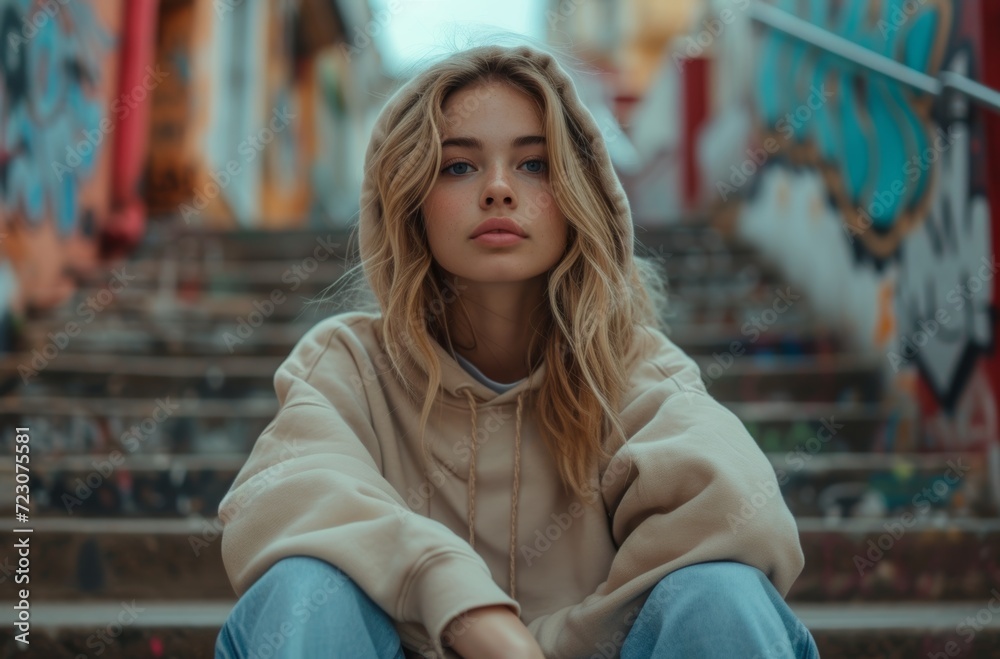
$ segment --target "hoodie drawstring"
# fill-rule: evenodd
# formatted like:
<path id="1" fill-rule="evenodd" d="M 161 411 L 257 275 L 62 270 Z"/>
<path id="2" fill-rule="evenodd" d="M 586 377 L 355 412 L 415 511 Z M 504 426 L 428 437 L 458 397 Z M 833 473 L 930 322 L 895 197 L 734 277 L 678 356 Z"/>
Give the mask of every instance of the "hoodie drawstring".
<path id="1" fill-rule="evenodd" d="M 510 596 L 516 599 L 516 555 L 518 498 L 519 488 L 521 427 L 524 391 L 517 397 L 516 432 L 514 462 L 514 473 L 511 504 L 511 524 L 509 558 L 510 562 Z M 469 541 L 471 546 L 475 548 L 475 500 L 477 433 L 477 410 L 474 397 L 469 389 L 464 389 L 470 407 L 472 428 L 471 439 L 472 446 L 470 470 L 468 482 L 468 521 L 470 537 Z"/>

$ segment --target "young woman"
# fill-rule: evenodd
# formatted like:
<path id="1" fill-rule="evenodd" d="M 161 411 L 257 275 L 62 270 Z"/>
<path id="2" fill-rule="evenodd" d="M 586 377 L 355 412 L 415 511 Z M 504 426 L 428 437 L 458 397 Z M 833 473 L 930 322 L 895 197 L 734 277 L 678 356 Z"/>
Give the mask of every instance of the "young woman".
<path id="1" fill-rule="evenodd" d="M 548 53 L 530 46 L 467 49 L 429 67 L 393 95 L 377 120 L 366 157 L 359 231 L 361 269 L 374 298 L 371 307 L 331 316 L 310 330 L 275 374 L 280 412 L 259 438 L 221 507 L 223 559 L 239 600 L 219 634 L 216 657 L 483 658 L 818 657 L 811 635 L 782 600 L 804 565 L 795 522 L 782 499 L 772 467 L 738 419 L 706 392 L 696 364 L 661 332 L 664 293 L 652 261 L 634 256 L 632 218 L 600 132 L 564 70 Z"/>

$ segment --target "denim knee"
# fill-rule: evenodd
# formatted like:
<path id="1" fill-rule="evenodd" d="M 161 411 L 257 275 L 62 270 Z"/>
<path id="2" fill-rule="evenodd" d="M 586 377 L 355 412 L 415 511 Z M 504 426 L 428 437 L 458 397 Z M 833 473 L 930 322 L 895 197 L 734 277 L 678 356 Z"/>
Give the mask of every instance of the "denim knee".
<path id="1" fill-rule="evenodd" d="M 684 594 L 692 597 L 696 596 L 715 599 L 730 596 L 741 588 L 755 587 L 764 583 L 770 584 L 765 574 L 755 567 L 734 561 L 713 561 L 685 566 L 665 576 L 657 585 L 654 590 L 679 591 L 691 587 L 692 591 Z"/>
<path id="2" fill-rule="evenodd" d="M 752 566 L 732 561 L 715 561 L 686 566 L 666 575 L 652 590 L 643 608 L 645 614 L 659 620 L 668 610 L 672 619 L 678 622 L 685 620 L 695 621 L 703 612 L 710 611 L 717 616 L 739 616 L 744 609 L 753 608 L 768 600 L 775 605 L 784 602 L 762 571 Z"/>
<path id="3" fill-rule="evenodd" d="M 360 587 L 339 568 L 318 558 L 307 556 L 291 556 L 280 560 L 270 567 L 254 586 L 268 591 L 268 596 L 279 599 L 273 604 L 282 606 L 297 619 L 307 618 L 321 608 L 336 607 L 338 611 L 357 610 L 367 615 L 374 613 L 383 613 Z"/>
<path id="4" fill-rule="evenodd" d="M 339 568 L 323 560 L 307 556 L 291 556 L 277 561 L 241 597 L 225 625 L 231 634 L 246 635 L 254 628 L 258 619 L 266 619 L 272 624 L 279 622 L 283 633 L 289 634 L 306 625 L 312 617 L 322 618 L 325 625 L 336 626 L 335 621 L 365 621 L 366 626 L 392 627 L 392 620 L 362 589 Z M 335 610 L 336 616 L 330 617 L 323 613 Z"/>
<path id="5" fill-rule="evenodd" d="M 653 589 L 641 613 L 656 621 L 664 621 L 671 630 L 684 630 L 692 634 L 716 639 L 727 630 L 739 630 L 737 634 L 748 639 L 757 637 L 755 644 L 748 640 L 744 648 L 756 659 L 763 657 L 819 657 L 814 641 L 808 630 L 796 616 L 764 573 L 756 567 L 732 561 L 714 561 L 686 566 L 666 575 Z"/>
<path id="6" fill-rule="evenodd" d="M 391 618 L 352 580 L 340 569 L 322 560 L 306 556 L 292 556 L 277 561 L 240 597 L 221 629 L 216 642 L 216 659 L 297 659 L 301 657 L 324 656 L 357 658 L 402 659 L 401 642 Z"/>

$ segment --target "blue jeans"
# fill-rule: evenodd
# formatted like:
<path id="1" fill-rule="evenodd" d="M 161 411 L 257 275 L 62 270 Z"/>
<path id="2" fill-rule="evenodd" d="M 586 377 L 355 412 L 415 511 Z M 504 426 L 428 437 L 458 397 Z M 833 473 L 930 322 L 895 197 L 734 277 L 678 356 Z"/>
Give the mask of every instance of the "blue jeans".
<path id="1" fill-rule="evenodd" d="M 820 657 L 812 637 L 760 570 L 746 565 L 722 561 L 692 565 L 675 571 L 664 577 L 652 590 L 619 650 L 621 659 L 647 659 L 655 657 L 750 659 L 812 659 Z M 215 659 L 303 659 L 339 657 L 354 659 L 405 659 L 400 639 L 389 616 L 339 569 L 317 558 L 294 556 L 277 561 L 238 601 L 220 631 L 215 648 Z M 594 657 L 610 657 L 606 650 L 594 653 Z"/>

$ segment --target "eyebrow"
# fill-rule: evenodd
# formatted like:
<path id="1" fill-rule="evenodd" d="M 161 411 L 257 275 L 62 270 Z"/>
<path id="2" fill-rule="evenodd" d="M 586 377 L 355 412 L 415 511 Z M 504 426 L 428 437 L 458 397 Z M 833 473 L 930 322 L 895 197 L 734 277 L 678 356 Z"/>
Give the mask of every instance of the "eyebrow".
<path id="1" fill-rule="evenodd" d="M 482 141 L 477 138 L 471 137 L 455 137 L 446 139 L 442 143 L 442 148 L 450 146 L 463 147 L 481 150 L 484 148 Z M 514 138 L 511 142 L 511 147 L 521 147 L 531 145 L 544 145 L 546 141 L 544 136 L 536 135 L 528 135 Z"/>

